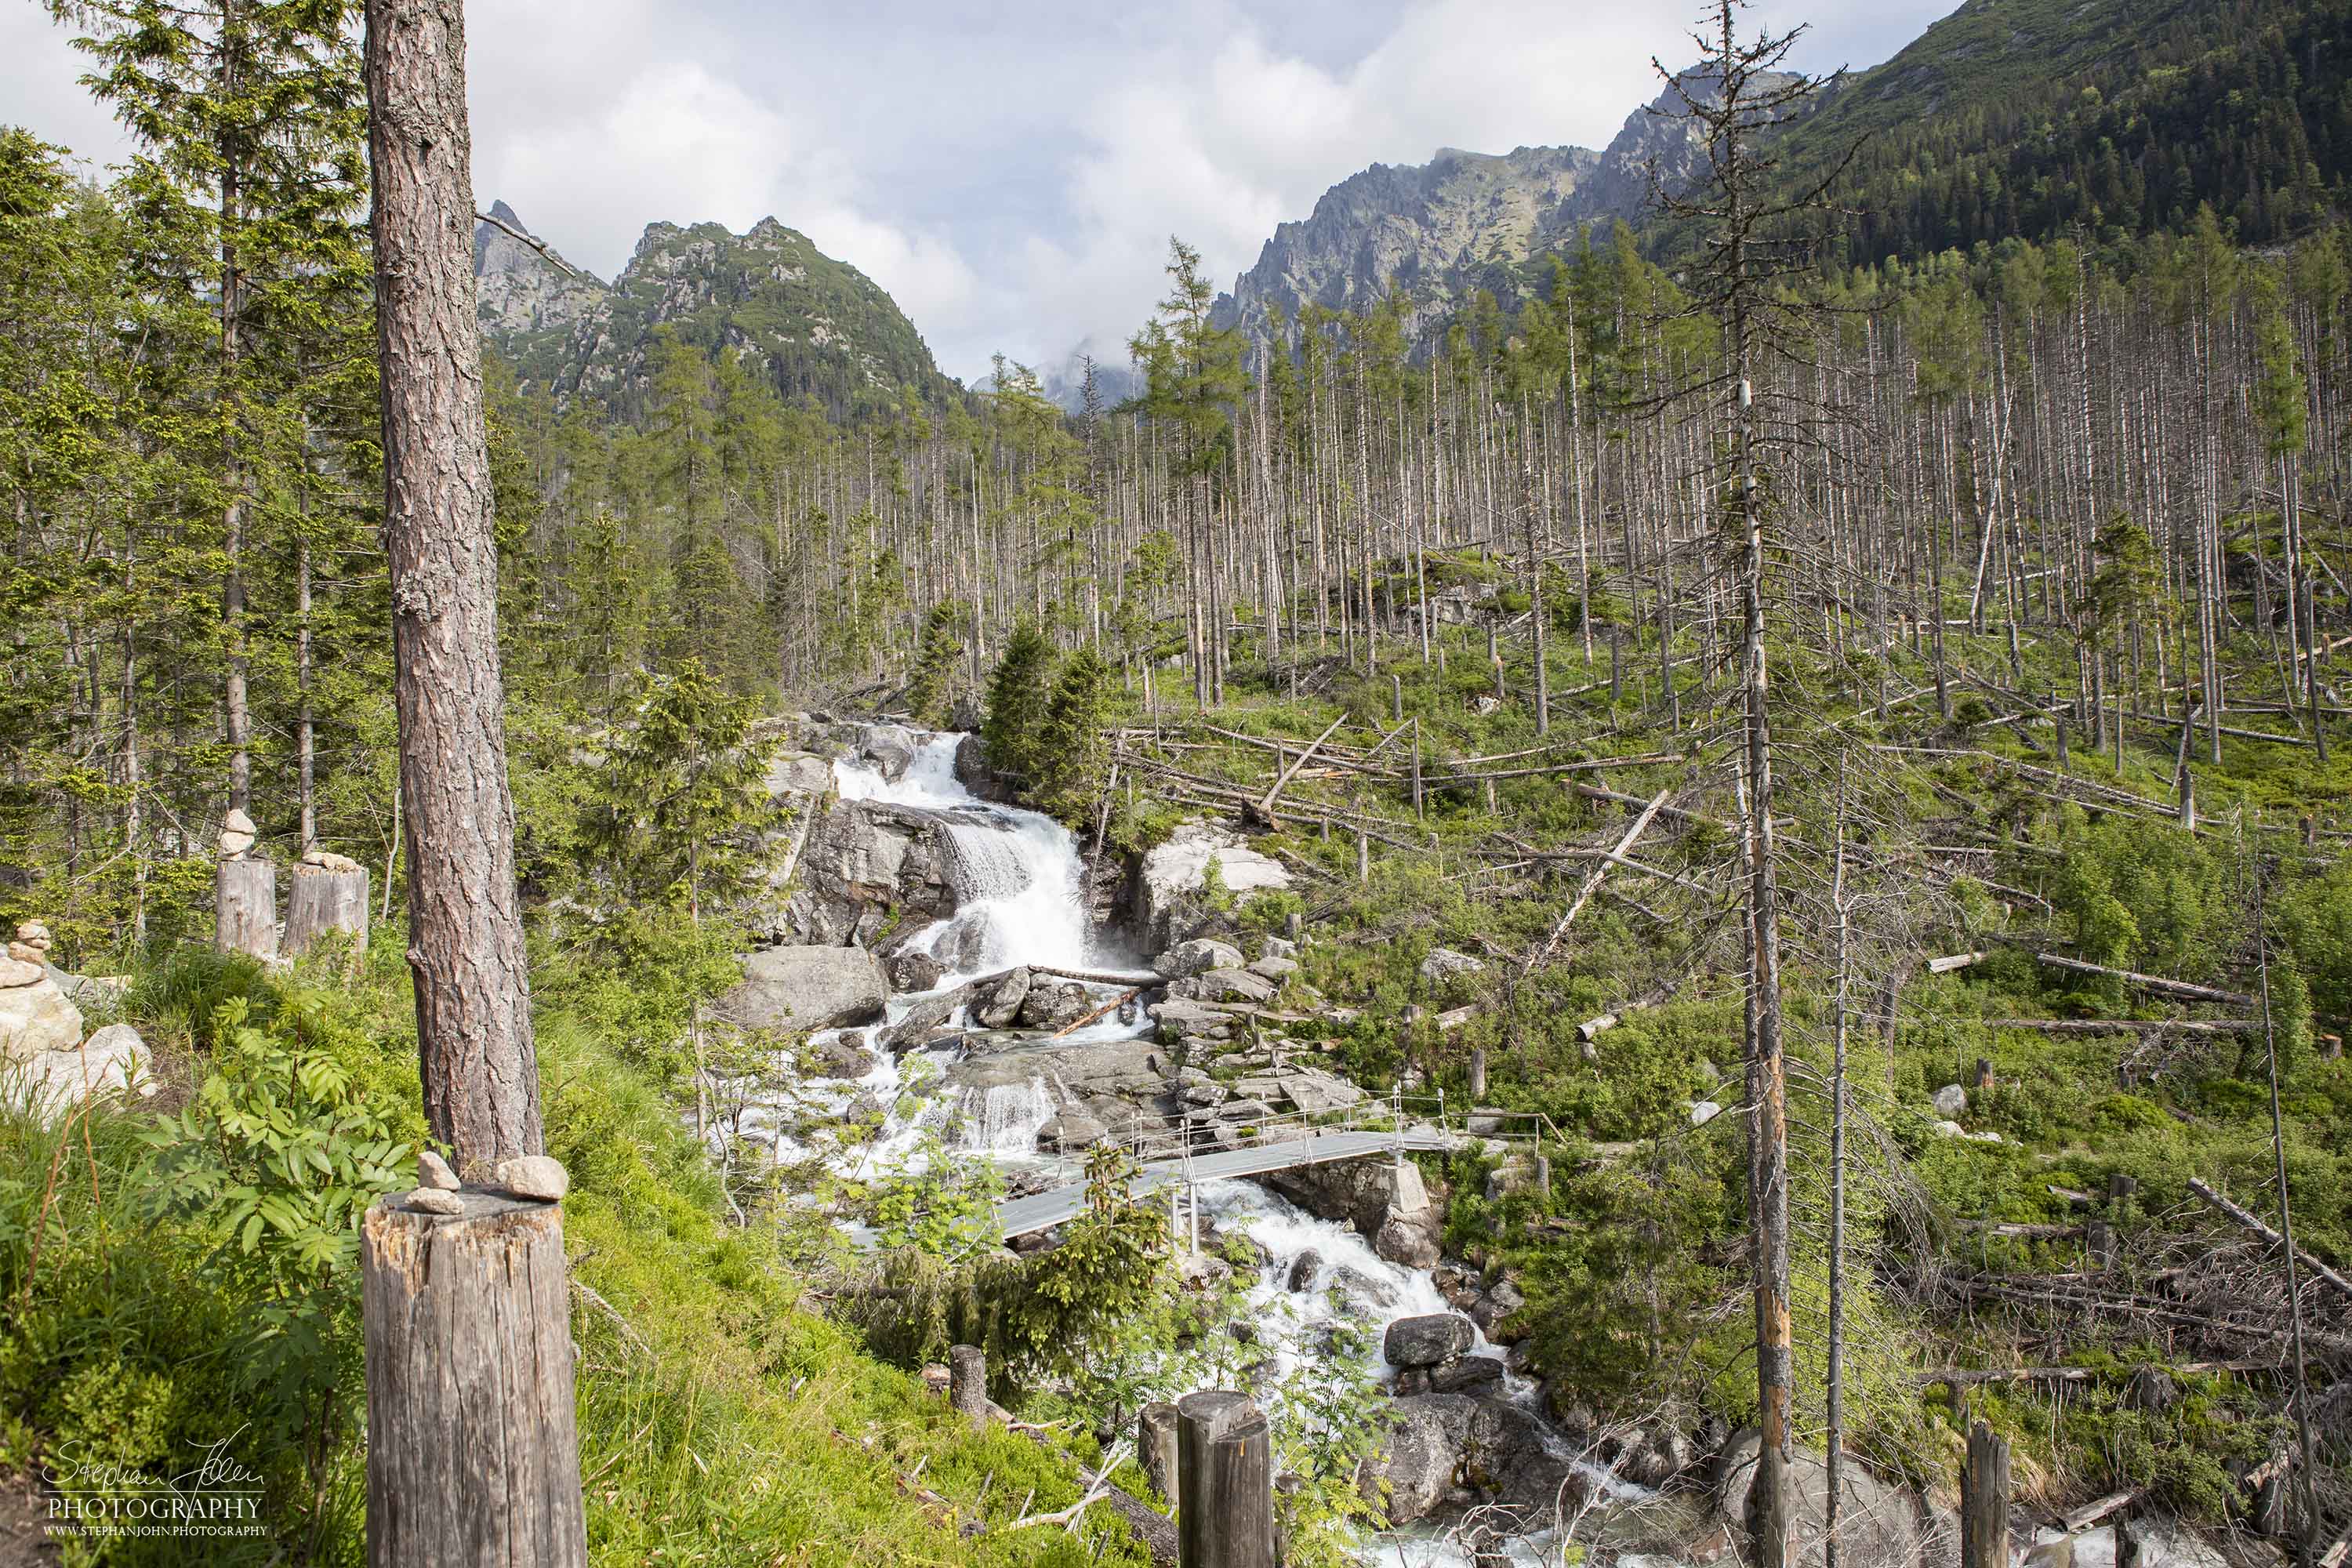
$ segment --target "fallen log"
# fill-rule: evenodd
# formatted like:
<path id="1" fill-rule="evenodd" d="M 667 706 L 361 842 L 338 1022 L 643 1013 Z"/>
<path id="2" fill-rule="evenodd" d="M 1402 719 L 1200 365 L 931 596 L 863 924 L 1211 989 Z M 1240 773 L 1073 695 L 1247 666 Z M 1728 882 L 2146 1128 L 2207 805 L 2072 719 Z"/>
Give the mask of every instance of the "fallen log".
<path id="1" fill-rule="evenodd" d="M 2253 995 L 2085 962 L 2053 953 L 2036 952 L 2033 956 L 2039 963 L 2064 971 L 2121 980 L 2138 988 L 2199 1001 L 2239 1006 L 2255 1006 L 2259 999 Z"/>
<path id="2" fill-rule="evenodd" d="M 1988 955 L 1979 951 L 1932 958 L 1927 961 L 1926 967 L 1929 973 L 1944 973 L 1972 966 Z"/>
<path id="3" fill-rule="evenodd" d="M 2238 1225 L 2262 1237 L 2273 1247 L 2284 1247 L 2286 1239 L 2275 1229 L 2200 1179 L 2189 1178 L 2189 1190 Z M 2293 1254 L 2301 1266 L 2352 1300 L 2352 1281 L 2297 1246 Z"/>
<path id="4" fill-rule="evenodd" d="M 1664 806 L 1670 791 L 1662 789 L 1650 802 L 1617 844 L 1609 859 L 1599 862 L 1588 875 L 1578 894 L 1541 947 L 1523 965 L 1522 973 L 1529 972 L 1550 956 L 1571 922 L 1590 900 L 1615 859 L 1627 854 Z"/>
<path id="5" fill-rule="evenodd" d="M 1070 1022 L 1050 1035 L 1047 1039 L 1058 1039 L 1096 1021 L 1138 997 L 1145 987 L 1138 986 Z"/>
<path id="6" fill-rule="evenodd" d="M 1272 808 L 1284 789 L 1321 744 L 1347 721 L 1345 714 L 1335 720 L 1279 773 L 1275 783 L 1263 797 L 1255 803 L 1253 809 L 1255 816 L 1270 826 L 1276 825 Z"/>
<path id="7" fill-rule="evenodd" d="M 2070 1511 L 2063 1516 L 2063 1526 L 2067 1534 L 2077 1533 L 2134 1502 L 2143 1495 L 2145 1489 L 2135 1488 L 2107 1495 Z"/>
<path id="8" fill-rule="evenodd" d="M 1990 1018 L 1980 1021 L 1988 1027 L 2021 1029 L 2058 1035 L 2091 1035 L 2114 1032 L 2175 1032 L 2196 1035 L 2217 1035 L 2252 1032 L 2262 1027 L 2260 1019 L 2159 1019 L 2156 1020 L 2103 1019 Z"/>

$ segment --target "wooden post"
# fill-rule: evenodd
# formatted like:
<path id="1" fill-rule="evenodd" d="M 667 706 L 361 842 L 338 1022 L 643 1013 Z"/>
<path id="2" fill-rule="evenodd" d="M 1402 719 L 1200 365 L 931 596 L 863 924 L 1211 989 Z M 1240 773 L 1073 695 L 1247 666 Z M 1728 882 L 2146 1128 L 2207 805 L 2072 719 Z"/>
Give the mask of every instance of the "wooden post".
<path id="1" fill-rule="evenodd" d="M 1474 1103 L 1483 1101 L 1486 1094 L 1487 1079 L 1487 1054 L 1485 1047 L 1481 1047 L 1473 1049 L 1469 1068 L 1469 1088 Z"/>
<path id="2" fill-rule="evenodd" d="M 2056 762 L 2061 772 L 2070 769 L 2070 752 L 2069 721 L 2064 716 L 2058 716 L 2054 721 Z"/>
<path id="3" fill-rule="evenodd" d="M 2115 1268 L 2116 1253 L 2112 1227 L 2106 1219 L 2094 1217 L 2087 1220 L 2084 1228 L 2086 1251 L 2090 1269 L 2095 1272 L 2105 1272 Z"/>
<path id="4" fill-rule="evenodd" d="M 1138 1460 L 1149 1485 L 1165 1502 L 1176 1503 L 1179 1472 L 1177 1406 L 1171 1402 L 1157 1401 L 1143 1405 L 1138 1419 Z"/>
<path id="5" fill-rule="evenodd" d="M 2008 1440 L 1996 1435 L 1980 1420 L 1970 1427 L 1962 1479 L 1961 1537 L 1961 1568 L 2010 1568 L 2011 1461 Z"/>
<path id="6" fill-rule="evenodd" d="M 1412 798 L 1417 820 L 1423 816 L 1423 766 L 1421 752 L 1421 723 L 1417 715 L 1413 721 L 1413 742 L 1412 761 Z"/>
<path id="7" fill-rule="evenodd" d="M 267 961 L 278 954 L 275 866 L 265 858 L 223 858 L 216 867 L 216 948 L 218 952 L 245 953 Z"/>
<path id="8" fill-rule="evenodd" d="M 1177 1403 L 1179 1489 L 1182 1502 L 1179 1521 L 1181 1568 L 1276 1568 L 1270 1435 L 1265 1417 L 1247 1396 L 1234 1391 L 1210 1390 L 1190 1394 Z"/>
<path id="9" fill-rule="evenodd" d="M 961 1414 L 976 1427 L 985 1426 L 988 1420 L 987 1369 L 984 1352 L 976 1346 L 954 1345 L 949 1352 L 950 1405 L 953 1409 Z"/>
<path id="10" fill-rule="evenodd" d="M 363 868 L 341 872 L 298 864 L 291 879 L 283 949 L 288 957 L 300 957 L 325 933 L 334 931 L 350 934 L 356 951 L 365 951 L 369 922 L 369 873 Z"/>
<path id="11" fill-rule="evenodd" d="M 450 1563 L 474 1568 L 582 1568 L 587 1560 L 574 1418 L 574 1372 L 560 1205 L 471 1189 L 459 1194 L 463 1214 L 446 1216 L 407 1210 L 382 1199 L 364 1216 L 362 1257 L 367 1409 L 367 1542 L 370 1568 Z"/>
<path id="12" fill-rule="evenodd" d="M 1391 678 L 1392 687 L 1392 722 L 1402 722 L 1403 718 L 1401 674 L 1392 672 Z"/>
<path id="13" fill-rule="evenodd" d="M 1975 1071 L 1975 1088 L 1979 1090 L 1990 1089 L 1994 1086 L 1994 1075 L 1992 1064 L 1986 1058 L 1977 1058 Z"/>

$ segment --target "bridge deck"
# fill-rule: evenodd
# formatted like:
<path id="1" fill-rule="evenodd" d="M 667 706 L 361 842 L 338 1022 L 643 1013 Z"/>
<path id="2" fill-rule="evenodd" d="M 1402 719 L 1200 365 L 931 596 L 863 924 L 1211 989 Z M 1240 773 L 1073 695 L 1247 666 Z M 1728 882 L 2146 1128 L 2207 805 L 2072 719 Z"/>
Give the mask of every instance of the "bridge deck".
<path id="1" fill-rule="evenodd" d="M 1130 1181 L 1130 1193 L 1140 1197 L 1174 1181 L 1247 1176 L 1340 1160 L 1392 1154 L 1397 1150 L 1447 1152 L 1460 1146 L 1462 1139 L 1422 1127 L 1402 1133 L 1377 1131 L 1336 1131 L 1210 1154 L 1145 1163 Z M 1045 1230 L 1070 1220 L 1082 1211 L 1087 1199 L 1085 1183 L 1080 1182 L 998 1205 L 996 1215 L 1000 1231 L 1007 1239 Z"/>

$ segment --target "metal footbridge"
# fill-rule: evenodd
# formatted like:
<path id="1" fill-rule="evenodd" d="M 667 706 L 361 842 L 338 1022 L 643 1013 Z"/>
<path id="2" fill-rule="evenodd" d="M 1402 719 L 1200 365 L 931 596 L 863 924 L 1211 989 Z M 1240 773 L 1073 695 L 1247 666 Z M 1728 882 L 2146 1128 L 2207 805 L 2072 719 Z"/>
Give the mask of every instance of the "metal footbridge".
<path id="1" fill-rule="evenodd" d="M 1138 1167 L 1129 1182 L 1129 1194 L 1140 1198 L 1174 1184 L 1188 1187 L 1202 1181 L 1265 1174 L 1287 1169 L 1367 1157 L 1398 1157 L 1408 1152 L 1449 1152 L 1463 1146 L 1465 1138 L 1423 1126 L 1406 1131 L 1320 1130 L 1244 1148 L 1148 1163 Z M 1055 1227 L 1075 1218 L 1087 1205 L 1087 1184 L 1081 1181 L 998 1205 L 996 1210 L 997 1229 L 1007 1240 Z"/>

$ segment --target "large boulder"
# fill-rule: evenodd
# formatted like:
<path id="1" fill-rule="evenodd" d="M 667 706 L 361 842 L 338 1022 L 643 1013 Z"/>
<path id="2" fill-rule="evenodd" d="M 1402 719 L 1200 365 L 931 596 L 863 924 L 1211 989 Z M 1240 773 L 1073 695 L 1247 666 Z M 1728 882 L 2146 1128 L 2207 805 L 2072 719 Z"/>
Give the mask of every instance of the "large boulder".
<path id="1" fill-rule="evenodd" d="M 1244 966 L 1244 959 L 1241 952 L 1230 944 L 1212 939 L 1202 938 L 1181 942 L 1153 960 L 1153 968 L 1160 975 L 1172 980 L 1182 979 L 1214 970 L 1239 970 Z"/>
<path id="2" fill-rule="evenodd" d="M 720 997 L 717 1011 L 729 1021 L 747 1029 L 795 1033 L 872 1023 L 882 1016 L 889 988 L 875 956 L 862 948 L 800 945 L 768 948 L 753 952 L 743 959 L 744 981 Z"/>
<path id="3" fill-rule="evenodd" d="M 0 957 L 0 1060 L 24 1060 L 49 1051 L 72 1050 L 82 1040 L 82 1017 L 79 1010 L 51 978 L 44 966 Z"/>
<path id="4" fill-rule="evenodd" d="M 1032 975 L 1026 968 L 1010 971 L 972 1010 L 974 1022 L 985 1028 L 1006 1028 L 1014 1023 L 1032 988 Z"/>
<path id="5" fill-rule="evenodd" d="M 1213 910 L 1208 885 L 1208 866 L 1214 859 L 1223 890 L 1238 901 L 1259 890 L 1288 889 L 1292 879 L 1286 868 L 1230 832 L 1196 822 L 1187 822 L 1130 866 L 1127 915 L 1133 939 L 1146 951 L 1161 951 L 1190 936 Z"/>
<path id="6" fill-rule="evenodd" d="M 1167 993 L 1172 998 L 1213 1002 L 1226 1001 L 1258 1006 L 1272 1002 L 1278 989 L 1276 984 L 1240 968 L 1214 969 L 1171 982 Z"/>
<path id="7" fill-rule="evenodd" d="M 1258 1179 L 1284 1197 L 1318 1217 L 1352 1226 L 1361 1236 L 1377 1237 L 1392 1215 L 1442 1214 L 1443 1204 L 1434 1202 L 1418 1167 L 1409 1162 L 1402 1165 L 1384 1158 L 1340 1161 L 1271 1173 Z"/>
<path id="8" fill-rule="evenodd" d="M 77 1104 L 94 1096 L 133 1094 L 151 1097 L 158 1090 L 148 1049 L 134 1027 L 118 1024 L 100 1028 L 87 1040 L 64 1048 L 47 1049 L 0 1061 L 0 1101 L 27 1110 L 45 1124 L 54 1124 Z"/>
<path id="9" fill-rule="evenodd" d="M 1443 1312 L 1398 1319 L 1388 1325 L 1383 1341 L 1383 1355 L 1391 1365 L 1401 1369 L 1442 1366 L 1469 1351 L 1475 1342 L 1476 1331 L 1471 1321 L 1459 1313 Z"/>
<path id="10" fill-rule="evenodd" d="M 771 760 L 765 784 L 771 795 L 805 797 L 796 804 L 811 806 L 834 789 L 835 782 L 831 763 L 822 757 L 803 753 L 783 753 Z"/>
<path id="11" fill-rule="evenodd" d="M 1090 1011 L 1093 1005 L 1084 986 L 1076 983 L 1055 984 L 1033 978 L 1018 1012 L 1020 1026 L 1034 1030 L 1055 1030 L 1072 1024 Z"/>
<path id="12" fill-rule="evenodd" d="M 870 800 L 833 800 L 812 825 L 796 865 L 793 891 L 762 921 L 774 935 L 787 942 L 814 945 L 875 944 L 886 931 L 903 940 L 955 913 L 961 903 L 954 879 L 953 849 L 944 819 L 919 809 Z"/>
<path id="13" fill-rule="evenodd" d="M 857 752 L 859 759 L 870 764 L 887 781 L 895 782 L 903 778 L 913 761 L 919 743 L 912 732 L 903 727 L 891 724 L 878 724 L 868 729 L 862 737 Z"/>
<path id="14" fill-rule="evenodd" d="M 953 774 L 971 793 L 983 799 L 1003 804 L 1015 804 L 1017 794 L 1013 778 L 994 769 L 988 762 L 983 742 L 979 733 L 967 733 L 959 742 L 954 755 Z"/>
<path id="15" fill-rule="evenodd" d="M 1392 1527 L 1407 1524 L 1448 1508 L 1491 1501 L 1510 1504 L 1530 1528 L 1545 1521 L 1570 1473 L 1570 1461 L 1554 1454 L 1540 1417 L 1504 1400 L 1455 1393 L 1429 1393 L 1397 1398 L 1391 1405 L 1392 1426 L 1385 1450 L 1359 1478 L 1370 1496 L 1383 1479 L 1388 1485 L 1387 1510 Z"/>
<path id="16" fill-rule="evenodd" d="M 1843 1500 L 1840 1523 L 1841 1562 L 1904 1564 L 1918 1562 L 1920 1546 L 1916 1511 L 1907 1492 L 1874 1477 L 1856 1458 L 1843 1466 Z M 1829 1489 L 1824 1459 L 1800 1450 L 1790 1470 L 1788 1490 L 1793 1552 L 1789 1561 L 1801 1568 L 1820 1564 Z M 1716 1504 L 1719 1515 L 1735 1534 L 1742 1527 L 1761 1442 L 1758 1432 L 1750 1428 L 1735 1436 L 1717 1458 Z"/>
<path id="17" fill-rule="evenodd" d="M 1420 965 L 1420 975 L 1433 983 L 1439 983 L 1455 976 L 1476 973 L 1486 968 L 1482 960 L 1452 949 L 1438 947 L 1432 949 Z"/>

